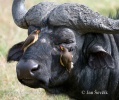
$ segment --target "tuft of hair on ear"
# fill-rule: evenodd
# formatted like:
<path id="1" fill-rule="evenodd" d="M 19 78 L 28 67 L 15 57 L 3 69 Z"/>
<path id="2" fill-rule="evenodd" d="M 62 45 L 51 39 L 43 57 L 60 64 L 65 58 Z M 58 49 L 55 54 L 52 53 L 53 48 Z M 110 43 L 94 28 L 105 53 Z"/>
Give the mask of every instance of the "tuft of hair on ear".
<path id="1" fill-rule="evenodd" d="M 19 61 L 22 56 L 24 51 L 20 48 L 23 46 L 24 42 L 19 42 L 21 43 L 16 44 L 12 47 L 9 49 L 7 57 L 7 62 L 15 61 Z"/>

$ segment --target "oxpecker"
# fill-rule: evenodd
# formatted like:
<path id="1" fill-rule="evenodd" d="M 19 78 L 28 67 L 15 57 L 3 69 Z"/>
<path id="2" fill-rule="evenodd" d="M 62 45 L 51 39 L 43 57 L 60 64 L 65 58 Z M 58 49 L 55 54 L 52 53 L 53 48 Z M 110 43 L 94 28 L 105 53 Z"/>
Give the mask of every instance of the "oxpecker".
<path id="1" fill-rule="evenodd" d="M 24 43 L 22 47 L 22 48 L 24 51 L 25 52 L 28 47 L 35 43 L 38 39 L 38 35 L 40 32 L 40 30 L 34 30 L 27 38 Z"/>
<path id="2" fill-rule="evenodd" d="M 70 74 L 71 69 L 73 68 L 73 64 L 72 60 L 73 56 L 71 52 L 69 52 L 67 48 L 65 48 L 62 46 L 60 46 L 61 52 L 60 58 L 60 62 L 62 66 L 66 67 L 67 70 Z"/>

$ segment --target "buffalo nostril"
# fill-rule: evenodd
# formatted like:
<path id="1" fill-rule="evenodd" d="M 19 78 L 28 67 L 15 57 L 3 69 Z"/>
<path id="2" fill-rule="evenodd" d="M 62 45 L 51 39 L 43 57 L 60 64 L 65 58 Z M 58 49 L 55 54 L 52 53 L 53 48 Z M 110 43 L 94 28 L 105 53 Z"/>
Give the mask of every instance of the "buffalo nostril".
<path id="1" fill-rule="evenodd" d="M 35 66 L 35 67 L 31 69 L 32 74 L 33 73 L 39 70 L 41 68 L 39 66 Z"/>

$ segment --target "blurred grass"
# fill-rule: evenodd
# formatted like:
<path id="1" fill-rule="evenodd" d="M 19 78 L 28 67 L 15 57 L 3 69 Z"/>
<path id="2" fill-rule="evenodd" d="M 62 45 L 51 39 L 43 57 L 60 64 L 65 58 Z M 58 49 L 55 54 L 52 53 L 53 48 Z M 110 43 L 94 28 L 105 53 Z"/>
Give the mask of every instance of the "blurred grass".
<path id="1" fill-rule="evenodd" d="M 7 53 L 10 47 L 15 44 L 25 39 L 27 35 L 27 30 L 20 29 L 20 28 L 15 25 L 13 20 L 12 18 L 11 11 L 12 1 L 14 0 L 0 0 L 0 100 L 69 100 L 69 98 L 65 96 L 59 95 L 60 96 L 55 96 L 47 95 L 44 91 L 43 89 L 32 89 L 22 85 L 18 82 L 16 75 L 15 66 L 16 66 L 16 62 L 12 63 L 7 63 L 6 60 Z M 114 15 L 115 13 L 117 8 L 119 7 L 118 0 L 60 0 L 59 3 L 72 2 L 76 2 L 87 5 L 88 6 L 95 11 L 97 11 L 102 14 L 106 16 L 110 13 L 108 12 L 113 12 Z M 36 4 L 42 1 L 48 1 L 46 0 L 26 0 L 26 4 L 27 8 L 29 8 L 35 4 Z M 58 0 L 48 0 L 54 2 L 58 2 Z"/>

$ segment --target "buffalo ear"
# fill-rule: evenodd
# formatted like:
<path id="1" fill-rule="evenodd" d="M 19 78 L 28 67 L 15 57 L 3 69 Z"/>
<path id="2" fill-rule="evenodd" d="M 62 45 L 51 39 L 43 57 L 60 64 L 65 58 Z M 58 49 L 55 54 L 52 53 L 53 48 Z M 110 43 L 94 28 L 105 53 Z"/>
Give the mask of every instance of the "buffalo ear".
<path id="1" fill-rule="evenodd" d="M 7 62 L 15 61 L 19 61 L 22 56 L 24 51 L 20 48 L 22 47 L 24 42 L 19 42 L 21 43 L 16 44 L 9 50 L 7 58 Z"/>
<path id="2" fill-rule="evenodd" d="M 90 47 L 89 56 L 88 63 L 90 67 L 95 69 L 98 68 L 104 68 L 109 67 L 110 68 L 114 68 L 114 60 L 110 54 L 106 51 L 104 50 L 102 46 L 95 46 L 91 48 Z"/>

